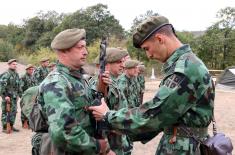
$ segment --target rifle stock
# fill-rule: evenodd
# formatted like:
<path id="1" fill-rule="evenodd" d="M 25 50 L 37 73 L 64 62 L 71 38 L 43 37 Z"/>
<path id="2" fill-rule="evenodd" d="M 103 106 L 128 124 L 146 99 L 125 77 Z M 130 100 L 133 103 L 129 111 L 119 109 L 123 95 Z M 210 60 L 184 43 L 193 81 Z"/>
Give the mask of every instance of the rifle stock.
<path id="1" fill-rule="evenodd" d="M 9 135 L 12 131 L 12 129 L 10 124 L 10 120 L 11 106 L 10 101 L 7 100 L 6 103 L 6 110 L 7 114 L 6 121 L 7 122 L 6 126 L 6 130 Z"/>

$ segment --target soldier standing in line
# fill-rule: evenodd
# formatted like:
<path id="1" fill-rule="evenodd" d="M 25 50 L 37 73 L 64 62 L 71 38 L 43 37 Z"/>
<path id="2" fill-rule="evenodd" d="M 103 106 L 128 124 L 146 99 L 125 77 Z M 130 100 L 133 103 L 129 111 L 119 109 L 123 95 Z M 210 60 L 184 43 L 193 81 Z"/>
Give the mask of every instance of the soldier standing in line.
<path id="1" fill-rule="evenodd" d="M 10 125 L 12 130 L 16 132 L 19 132 L 19 130 L 14 127 L 15 119 L 16 119 L 17 107 L 17 101 L 20 94 L 21 93 L 20 88 L 20 82 L 19 75 L 16 71 L 17 67 L 17 60 L 15 59 L 10 59 L 8 62 L 9 69 L 1 75 L 0 84 L 0 94 L 2 98 L 2 103 L 1 107 L 2 111 L 2 117 L 1 117 L 3 132 L 6 133 L 7 118 L 6 109 L 6 105 L 8 101 L 10 104 Z"/>
<path id="2" fill-rule="evenodd" d="M 110 109 L 115 110 L 122 109 L 120 108 L 128 107 L 126 99 L 124 95 L 117 85 L 117 79 L 123 72 L 123 68 L 124 58 L 127 54 L 127 52 L 117 48 L 107 48 L 106 51 L 106 64 L 105 68 L 110 72 L 110 76 L 112 80 L 112 82 L 109 86 L 107 97 L 105 97 L 105 99 Z M 108 134 L 108 141 L 110 145 L 110 147 L 116 154 L 117 155 L 124 155 L 131 154 L 132 146 L 131 148 L 128 140 L 125 134 L 118 134 L 112 131 L 111 130 Z M 89 82 L 93 90 L 96 90 L 96 87 L 98 82 L 98 78 L 97 76 L 92 79 Z"/>
<path id="3" fill-rule="evenodd" d="M 33 76 L 34 68 L 34 66 L 30 64 L 29 63 L 26 67 L 26 72 L 20 79 L 20 85 L 21 91 L 22 93 L 29 88 L 35 86 L 36 84 L 36 82 Z M 28 129 L 29 127 L 29 123 L 27 118 L 23 113 L 21 110 L 21 115 L 22 127 Z M 21 107 L 23 106 L 21 105 L 20 105 Z"/>
<path id="4" fill-rule="evenodd" d="M 138 73 L 138 69 L 137 67 L 139 63 L 139 61 L 135 60 L 127 60 L 124 64 L 124 72 L 118 79 L 118 85 L 121 90 L 125 96 L 127 100 L 129 109 L 137 106 L 139 102 L 138 101 L 138 86 L 136 80 L 137 75 Z"/>
<path id="5" fill-rule="evenodd" d="M 32 138 L 33 152 L 40 152 L 40 154 L 53 154 L 57 155 L 61 154 L 72 155 L 76 154 L 83 155 L 88 155 L 103 154 L 112 155 L 116 154 L 109 149 L 107 140 L 103 139 L 95 139 L 95 130 L 96 130 L 93 118 L 86 107 L 91 105 L 93 100 L 90 87 L 83 77 L 83 71 L 82 67 L 86 62 L 87 55 L 86 40 L 85 41 L 86 34 L 85 30 L 75 28 L 65 30 L 56 35 L 51 44 L 52 49 L 55 51 L 58 59 L 56 66 L 56 70 L 52 71 L 43 81 L 39 86 L 38 104 L 42 106 L 43 115 L 47 121 L 48 129 L 42 132 L 38 131 L 36 135 Z M 110 80 L 107 71 L 103 76 L 104 83 L 109 84 Z M 40 143 L 36 143 L 39 138 Z"/>
<path id="6" fill-rule="evenodd" d="M 164 77 L 157 92 L 153 98 L 139 107 L 130 109 L 126 109 L 124 108 L 118 111 L 109 110 L 103 99 L 100 106 L 88 107 L 92 111 L 97 120 L 103 119 L 114 129 L 124 132 L 136 140 L 147 141 L 159 134 L 160 132 L 164 132 L 155 155 L 179 155 L 183 154 L 194 155 L 199 155 L 201 154 L 199 146 L 200 146 L 192 136 L 193 135 L 202 140 L 208 137 L 208 127 L 211 122 L 213 115 L 215 91 L 213 80 L 208 70 L 204 64 L 192 51 L 189 45 L 181 43 L 175 33 L 173 26 L 169 23 L 168 19 L 162 16 L 151 16 L 140 24 L 133 35 L 133 43 L 135 47 L 144 49 L 148 58 L 157 60 L 164 63 L 163 68 Z M 187 134 L 184 130 L 189 130 L 191 134 Z"/>
<path id="7" fill-rule="evenodd" d="M 34 72 L 34 74 L 33 74 L 37 84 L 38 85 L 44 80 L 49 73 L 49 69 L 48 67 L 49 63 L 49 59 L 47 58 L 42 58 L 40 62 L 41 64 L 41 66 L 37 68 Z"/>

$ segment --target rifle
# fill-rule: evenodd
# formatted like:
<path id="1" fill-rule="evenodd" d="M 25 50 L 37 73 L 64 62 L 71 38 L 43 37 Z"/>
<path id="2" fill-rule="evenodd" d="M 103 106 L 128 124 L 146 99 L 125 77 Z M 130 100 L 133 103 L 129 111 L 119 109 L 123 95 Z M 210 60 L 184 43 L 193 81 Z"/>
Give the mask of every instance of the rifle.
<path id="1" fill-rule="evenodd" d="M 105 84 L 104 83 L 102 79 L 102 75 L 105 71 L 106 59 L 105 61 L 106 53 L 106 49 L 107 45 L 106 38 L 102 38 L 100 46 L 100 54 L 99 61 L 100 65 L 98 78 L 98 82 L 96 88 L 97 91 L 95 95 L 95 98 L 92 104 L 94 106 L 99 106 L 101 103 L 101 99 L 107 95 L 107 85 Z M 95 124 L 95 138 L 100 139 L 104 139 L 104 132 L 107 128 L 104 121 L 96 121 Z"/>
<path id="2" fill-rule="evenodd" d="M 6 100 L 6 113 L 7 111 L 6 121 L 7 123 L 6 130 L 9 135 L 12 131 L 12 129 L 10 123 L 10 115 L 11 117 L 10 113 L 11 114 L 10 110 L 11 112 L 11 108 L 10 101 L 8 100 Z"/>

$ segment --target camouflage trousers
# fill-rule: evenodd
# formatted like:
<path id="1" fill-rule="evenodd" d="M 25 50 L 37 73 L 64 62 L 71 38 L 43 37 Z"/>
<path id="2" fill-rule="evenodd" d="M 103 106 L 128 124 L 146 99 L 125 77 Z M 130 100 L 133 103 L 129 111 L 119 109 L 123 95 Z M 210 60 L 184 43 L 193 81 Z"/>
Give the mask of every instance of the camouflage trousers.
<path id="1" fill-rule="evenodd" d="M 15 122 L 17 110 L 17 98 L 11 98 L 10 109 L 10 125 L 13 126 Z M 1 106 L 2 110 L 2 115 L 1 119 L 3 128 L 6 128 L 7 120 L 6 104 L 6 101 L 4 97 L 2 97 L 2 102 Z"/>
<path id="2" fill-rule="evenodd" d="M 21 112 L 21 121 L 23 126 L 25 120 L 26 122 L 27 120 L 28 125 L 29 123 L 28 119 L 22 111 L 22 102 L 20 102 Z"/>
<path id="3" fill-rule="evenodd" d="M 201 155 L 200 150 L 199 144 L 192 138 L 185 137 L 181 137 L 177 136 L 176 138 L 176 142 L 172 144 L 169 143 L 169 141 L 172 137 L 172 135 L 168 135 L 164 134 L 159 143 L 158 148 L 155 154 L 156 155 Z"/>

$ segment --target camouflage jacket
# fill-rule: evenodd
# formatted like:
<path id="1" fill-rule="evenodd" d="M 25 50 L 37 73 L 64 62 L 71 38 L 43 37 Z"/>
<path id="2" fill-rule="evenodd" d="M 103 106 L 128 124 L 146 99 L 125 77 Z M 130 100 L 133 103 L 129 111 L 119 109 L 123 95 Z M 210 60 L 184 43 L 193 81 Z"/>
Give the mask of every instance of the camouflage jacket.
<path id="1" fill-rule="evenodd" d="M 112 82 L 109 86 L 108 92 L 106 98 L 105 96 L 105 100 L 110 110 L 118 110 L 122 108 L 128 108 L 127 101 L 124 95 L 120 90 L 117 84 L 117 80 L 114 76 L 110 75 L 111 80 L 112 78 Z M 126 135 L 119 135 L 112 132 L 109 132 L 108 135 L 108 139 L 110 147 L 117 155 L 124 155 L 124 150 L 128 149 L 129 145 L 129 144 L 126 138 Z M 93 78 L 89 80 L 89 83 L 92 89 L 96 91 L 97 82 L 98 80 L 98 76 L 94 76 Z"/>
<path id="2" fill-rule="evenodd" d="M 26 73 L 20 78 L 20 83 L 21 91 L 23 92 L 28 89 L 28 88 L 36 85 L 36 82 L 33 76 Z"/>
<path id="3" fill-rule="evenodd" d="M 118 85 L 121 90 L 125 96 L 127 100 L 128 107 L 131 108 L 136 107 L 136 105 L 138 105 L 139 100 L 138 100 L 139 84 L 138 86 L 136 77 L 128 78 L 130 77 L 128 77 L 124 74 L 122 74 L 118 79 Z"/>
<path id="4" fill-rule="evenodd" d="M 37 85 L 39 85 L 46 77 L 49 73 L 49 69 L 47 67 L 43 67 L 41 66 L 39 67 L 35 70 L 33 75 Z"/>
<path id="5" fill-rule="evenodd" d="M 118 111 L 111 111 L 106 115 L 109 122 L 114 129 L 120 130 L 140 140 L 144 140 L 154 136 L 164 130 L 173 126 L 183 124 L 188 127 L 195 128 L 199 128 L 208 127 L 212 119 L 212 113 L 214 106 L 214 87 L 212 79 L 206 67 L 200 59 L 195 56 L 188 45 L 184 45 L 175 51 L 168 59 L 164 65 L 163 68 L 164 77 L 160 85 L 160 87 L 153 99 L 140 106 L 139 108 L 127 109 L 122 109 Z M 175 154 L 179 155 L 184 154 L 195 154 L 197 145 L 191 138 L 181 136 L 177 136 L 176 142 L 173 144 L 169 144 L 169 139 L 173 136 L 171 135 L 164 134 L 159 146 L 156 154 L 160 155 L 167 154 Z"/>
<path id="6" fill-rule="evenodd" d="M 98 149 L 97 141 L 94 137 L 95 129 L 92 121 L 90 112 L 86 111 L 85 107 L 91 105 L 90 90 L 86 82 L 81 75 L 83 75 L 82 70 L 75 71 L 70 69 L 59 63 L 58 62 L 56 71 L 52 71 L 40 85 L 39 90 L 39 94 L 38 103 L 42 105 L 42 109 L 45 113 L 47 120 L 48 118 L 49 131 L 50 137 L 53 144 L 58 148 L 67 154 L 93 155 Z"/>
<path id="7" fill-rule="evenodd" d="M 19 74 L 17 72 L 10 69 L 9 69 L 1 75 L 0 84 L 0 92 L 1 96 L 5 97 L 6 96 L 12 97 L 13 98 L 17 98 L 21 92 L 20 89 L 20 81 Z"/>

